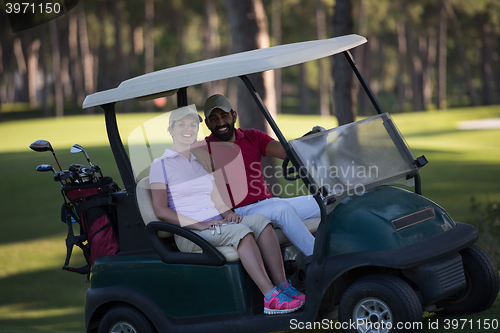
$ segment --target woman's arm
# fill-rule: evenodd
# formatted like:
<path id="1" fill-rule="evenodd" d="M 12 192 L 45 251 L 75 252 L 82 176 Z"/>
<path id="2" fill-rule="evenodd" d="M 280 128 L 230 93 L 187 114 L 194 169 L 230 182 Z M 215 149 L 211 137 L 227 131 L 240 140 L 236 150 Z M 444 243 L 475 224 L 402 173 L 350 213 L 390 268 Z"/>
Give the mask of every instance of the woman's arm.
<path id="1" fill-rule="evenodd" d="M 199 222 L 193 219 L 178 213 L 172 209 L 168 205 L 167 184 L 161 183 L 151 183 L 151 189 L 152 201 L 155 214 L 161 220 L 184 227 L 189 229 L 200 230 L 213 229 L 213 226 L 222 224 L 224 222 L 221 220 L 215 220 L 207 222 Z"/>

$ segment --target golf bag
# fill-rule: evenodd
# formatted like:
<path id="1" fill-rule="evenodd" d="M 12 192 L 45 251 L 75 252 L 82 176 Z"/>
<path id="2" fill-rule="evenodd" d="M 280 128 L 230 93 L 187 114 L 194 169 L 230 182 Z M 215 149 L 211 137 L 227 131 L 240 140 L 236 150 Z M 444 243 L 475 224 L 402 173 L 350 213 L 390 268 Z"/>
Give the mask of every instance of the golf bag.
<path id="1" fill-rule="evenodd" d="M 63 269 L 66 270 L 89 275 L 91 266 L 95 259 L 102 255 L 113 255 L 119 252 L 119 246 L 117 228 L 117 219 L 116 206 L 113 202 L 111 193 L 115 192 L 120 190 L 111 177 L 104 177 L 96 182 L 63 186 L 62 192 L 65 199 L 61 213 L 61 218 L 68 226 L 68 235 L 66 240 L 67 252 L 66 260 Z M 76 245 L 81 248 L 85 257 L 87 264 L 79 268 L 69 267 L 70 259 L 74 245 Z M 73 224 L 78 223 L 80 228 L 80 235 L 75 235 L 73 231 Z"/>

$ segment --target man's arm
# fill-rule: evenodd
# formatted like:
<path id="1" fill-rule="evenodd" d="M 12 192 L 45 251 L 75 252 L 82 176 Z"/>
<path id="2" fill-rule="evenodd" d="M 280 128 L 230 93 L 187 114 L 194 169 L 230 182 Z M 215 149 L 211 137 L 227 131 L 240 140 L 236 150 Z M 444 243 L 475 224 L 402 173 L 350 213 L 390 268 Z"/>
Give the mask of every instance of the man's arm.
<path id="1" fill-rule="evenodd" d="M 191 153 L 195 156 L 197 161 L 202 164 L 207 173 L 211 173 L 215 171 L 214 168 L 210 154 L 204 149 L 200 147 L 191 148 Z"/>
<path id="2" fill-rule="evenodd" d="M 284 149 L 280 142 L 279 142 L 275 140 L 271 140 L 266 147 L 265 154 L 266 152 L 266 156 L 276 157 L 277 158 L 283 159 L 287 156 Z"/>

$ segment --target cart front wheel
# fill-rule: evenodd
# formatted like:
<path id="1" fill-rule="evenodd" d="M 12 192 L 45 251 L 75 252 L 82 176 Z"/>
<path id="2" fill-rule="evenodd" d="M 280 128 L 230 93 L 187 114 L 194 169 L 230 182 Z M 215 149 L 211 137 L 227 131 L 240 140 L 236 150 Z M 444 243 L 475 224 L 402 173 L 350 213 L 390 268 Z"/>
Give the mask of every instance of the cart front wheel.
<path id="1" fill-rule="evenodd" d="M 466 287 L 456 294 L 435 304 L 442 309 L 438 314 L 451 315 L 466 314 L 483 311 L 491 307 L 497 296 L 499 291 L 499 274 L 495 263 L 486 251 L 475 244 L 460 252 L 462 259 L 466 281 Z"/>
<path id="2" fill-rule="evenodd" d="M 120 306 L 110 309 L 104 316 L 99 325 L 98 332 L 99 333 L 153 333 L 153 330 L 149 321 L 143 314 L 133 308 L 125 306 Z"/>
<path id="3" fill-rule="evenodd" d="M 346 291 L 342 297 L 339 306 L 339 319 L 342 324 L 343 332 L 355 333 L 360 332 L 378 332 L 382 333 L 395 332 L 419 332 L 421 328 L 422 316 L 422 310 L 421 305 L 417 296 L 411 287 L 402 280 L 396 277 L 388 275 L 372 275 L 360 279 L 350 286 Z"/>

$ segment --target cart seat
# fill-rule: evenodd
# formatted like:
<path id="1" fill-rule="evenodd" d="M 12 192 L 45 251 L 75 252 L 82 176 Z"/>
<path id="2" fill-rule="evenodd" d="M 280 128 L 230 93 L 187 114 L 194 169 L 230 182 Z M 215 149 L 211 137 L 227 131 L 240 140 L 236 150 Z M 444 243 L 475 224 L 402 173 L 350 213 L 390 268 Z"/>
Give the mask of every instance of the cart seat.
<path id="1" fill-rule="evenodd" d="M 151 195 L 151 191 L 149 181 L 149 177 L 145 177 L 138 182 L 136 190 L 137 203 L 142 217 L 145 224 L 155 221 L 159 221 L 154 212 Z M 215 248 L 225 257 L 228 262 L 239 260 L 238 252 L 233 246 L 219 246 Z M 320 222 L 320 218 L 311 218 L 303 221 L 306 226 L 311 233 L 315 233 Z M 281 245 L 289 244 L 290 242 L 281 229 L 275 229 L 278 240 Z M 158 236 L 161 238 L 166 238 L 173 237 L 172 233 L 162 231 L 158 231 Z"/>

